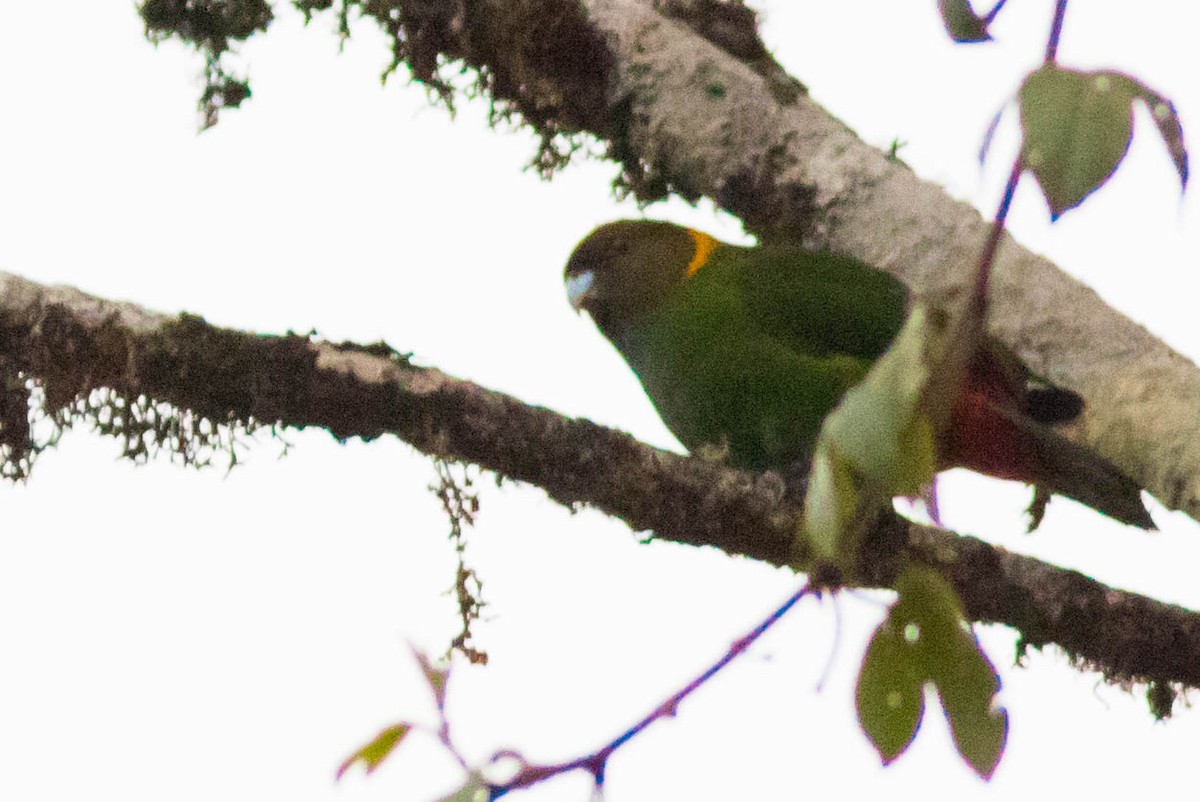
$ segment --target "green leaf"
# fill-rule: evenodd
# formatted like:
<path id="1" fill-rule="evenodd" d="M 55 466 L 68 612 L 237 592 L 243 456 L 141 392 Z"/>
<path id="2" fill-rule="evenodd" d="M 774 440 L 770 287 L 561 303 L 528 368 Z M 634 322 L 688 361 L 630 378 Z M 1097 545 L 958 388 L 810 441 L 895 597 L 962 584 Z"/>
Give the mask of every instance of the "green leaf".
<path id="1" fill-rule="evenodd" d="M 975 14 L 968 0 L 938 0 L 939 11 L 948 34 L 957 43 L 974 43 L 988 41 L 992 38 L 987 31 L 987 20 Z"/>
<path id="2" fill-rule="evenodd" d="M 1181 125 L 1175 106 L 1170 100 L 1139 83 L 1140 99 L 1145 102 L 1168 150 L 1169 154 L 1180 177 L 1182 188 L 1186 189 L 1189 174 L 1188 155 Z"/>
<path id="3" fill-rule="evenodd" d="M 962 620 L 963 615 L 961 605 L 956 593 L 938 571 L 925 565 L 911 564 L 904 567 L 897 578 L 895 587 L 900 597 L 894 610 L 903 610 L 925 622 L 938 621 Z"/>
<path id="4" fill-rule="evenodd" d="M 352 754 L 341 764 L 336 773 L 336 778 L 340 780 L 344 773 L 353 765 L 360 762 L 365 765 L 366 774 L 371 774 L 392 752 L 413 729 L 413 725 L 406 723 L 400 723 L 388 727 L 381 731 L 376 737 Z"/>
<path id="5" fill-rule="evenodd" d="M 994 670 L 983 654 L 977 648 L 969 653 L 977 659 L 972 661 L 963 656 L 963 662 L 953 678 L 937 683 L 940 699 L 948 720 L 957 751 L 979 776 L 985 779 L 990 778 L 1002 757 L 1008 734 L 1008 716 L 1005 708 L 993 706 L 994 693 L 986 690 L 986 679 L 996 680 Z"/>
<path id="6" fill-rule="evenodd" d="M 916 735 L 924 710 L 924 685 L 931 681 L 937 690 L 959 755 L 983 778 L 989 778 L 997 766 L 1006 742 L 1008 726 L 1007 712 L 994 706 L 1000 684 L 996 672 L 981 650 L 963 615 L 957 595 L 937 570 L 912 564 L 902 570 L 895 584 L 899 597 L 873 636 L 863 661 L 856 690 L 856 702 L 860 724 L 885 764 L 902 754 Z"/>
<path id="7" fill-rule="evenodd" d="M 980 647 L 962 612 L 958 597 L 943 577 L 934 569 L 923 566 L 908 566 L 902 572 L 895 585 L 900 597 L 888 620 L 895 629 L 906 633 L 919 674 L 933 683 L 937 689 L 959 754 L 981 777 L 990 778 L 1002 755 L 1007 736 L 1008 720 L 1006 710 L 995 706 L 995 698 L 1000 688 L 998 675 Z"/>
<path id="8" fill-rule="evenodd" d="M 807 536 L 803 541 L 811 544 L 813 558 L 816 564 L 835 564 L 844 570 L 847 563 L 853 563 L 854 550 L 846 547 L 846 532 L 852 526 L 859 499 L 859 493 L 854 477 L 845 460 L 840 459 L 830 446 L 827 439 L 823 437 L 818 442 L 806 492 L 803 514 L 803 529 Z M 797 564 L 798 568 L 805 569 L 809 567 Z"/>
<path id="9" fill-rule="evenodd" d="M 1165 143 L 1185 189 L 1189 173 L 1187 151 L 1179 117 L 1171 101 L 1130 76 L 1114 71 L 1074 71 L 1048 64 L 1027 77 L 1018 94 L 1024 138 L 1022 157 L 1025 167 L 1033 172 L 1050 206 L 1052 219 L 1078 204 L 1112 175 L 1127 152 L 1133 130 L 1132 104 L 1136 99 L 1145 103 Z"/>
<path id="10" fill-rule="evenodd" d="M 981 650 L 969 626 L 960 618 L 944 621 L 945 630 L 935 625 L 930 626 L 929 643 L 932 647 L 923 657 L 927 662 L 928 672 L 936 687 L 959 753 L 981 777 L 990 777 L 1001 756 L 1007 736 L 1008 720 L 1006 710 L 994 706 L 1000 683 L 995 669 Z"/>
<path id="11" fill-rule="evenodd" d="M 487 802 L 490 797 L 490 787 L 479 771 L 471 771 L 463 785 L 448 795 L 441 798 L 438 802 Z"/>
<path id="12" fill-rule="evenodd" d="M 863 660 L 856 687 L 856 706 L 860 725 L 886 765 L 901 755 L 915 738 L 924 712 L 924 681 L 913 662 L 911 650 L 902 633 L 895 631 L 890 619 L 884 621 L 875 631 Z"/>
<path id="13" fill-rule="evenodd" d="M 919 403 L 931 373 L 926 359 L 927 318 L 923 307 L 916 306 L 886 353 L 872 367 L 863 381 L 849 390 L 824 423 L 823 435 L 827 434 L 834 450 L 851 464 L 853 468 L 890 497 L 899 495 L 914 496 L 932 480 L 936 463 L 933 428 L 919 409 Z"/>
<path id="14" fill-rule="evenodd" d="M 1050 207 L 1052 220 L 1077 205 L 1111 176 L 1125 155 L 1132 136 L 1132 103 L 1139 92 L 1139 84 L 1123 74 L 1110 71 L 1085 72 L 1061 69 L 1053 65 L 1047 65 L 1027 76 L 1018 94 L 1023 133 L 1022 158 L 1025 167 L 1032 171 Z"/>
<path id="15" fill-rule="evenodd" d="M 412 646 L 412 651 L 430 688 L 436 704 L 440 711 L 444 706 L 446 687 L 449 676 L 449 666 L 437 666 L 423 653 Z"/>

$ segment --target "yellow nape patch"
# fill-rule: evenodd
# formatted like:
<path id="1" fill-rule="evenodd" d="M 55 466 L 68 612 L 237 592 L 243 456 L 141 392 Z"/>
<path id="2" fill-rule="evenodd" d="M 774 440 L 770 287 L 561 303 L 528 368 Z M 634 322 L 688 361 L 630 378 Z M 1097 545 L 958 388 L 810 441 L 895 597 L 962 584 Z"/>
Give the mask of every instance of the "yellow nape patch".
<path id="1" fill-rule="evenodd" d="M 717 248 L 720 243 L 717 239 L 705 233 L 691 229 L 687 229 L 687 233 L 691 236 L 695 243 L 695 249 L 694 254 L 686 269 L 688 277 L 694 276 L 707 262 L 713 250 Z"/>

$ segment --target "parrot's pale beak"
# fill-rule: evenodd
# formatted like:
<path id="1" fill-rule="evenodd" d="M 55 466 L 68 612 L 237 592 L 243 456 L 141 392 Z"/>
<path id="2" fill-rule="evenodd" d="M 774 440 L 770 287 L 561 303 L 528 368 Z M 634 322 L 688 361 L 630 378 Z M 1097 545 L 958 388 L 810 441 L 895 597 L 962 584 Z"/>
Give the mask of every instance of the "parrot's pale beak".
<path id="1" fill-rule="evenodd" d="M 567 277 L 565 282 L 568 300 L 573 308 L 578 312 L 582 310 L 587 300 L 594 283 L 594 273 L 588 270 Z"/>

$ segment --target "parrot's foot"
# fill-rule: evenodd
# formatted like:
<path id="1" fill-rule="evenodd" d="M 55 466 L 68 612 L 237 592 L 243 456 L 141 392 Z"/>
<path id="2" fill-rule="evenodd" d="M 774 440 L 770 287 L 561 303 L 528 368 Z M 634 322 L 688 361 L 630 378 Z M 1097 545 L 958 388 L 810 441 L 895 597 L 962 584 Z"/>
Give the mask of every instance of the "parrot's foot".
<path id="1" fill-rule="evenodd" d="M 1031 535 L 1040 525 L 1044 517 L 1048 503 L 1051 497 L 1051 492 L 1039 485 L 1034 485 L 1034 494 L 1027 511 L 1030 520 L 1026 533 Z"/>

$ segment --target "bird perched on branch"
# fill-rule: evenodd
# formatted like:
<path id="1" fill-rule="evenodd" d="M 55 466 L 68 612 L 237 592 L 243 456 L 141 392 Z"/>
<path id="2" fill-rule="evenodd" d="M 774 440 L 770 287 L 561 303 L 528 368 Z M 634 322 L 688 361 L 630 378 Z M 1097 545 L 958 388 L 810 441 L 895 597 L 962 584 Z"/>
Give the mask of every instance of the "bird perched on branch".
<path id="1" fill-rule="evenodd" d="M 752 469 L 785 468 L 810 459 L 824 418 L 885 351 L 905 321 L 909 295 L 903 284 L 887 273 L 848 256 L 782 244 L 748 248 L 727 244 L 699 231 L 657 221 L 627 220 L 601 225 L 577 246 L 564 269 L 568 296 L 576 310 L 586 310 L 636 374 L 666 425 L 689 450 L 717 446 L 738 466 Z M 1020 361 L 997 341 L 988 339 L 976 355 L 937 446 L 940 469 L 963 467 L 996 477 L 1026 482 L 1079 501 L 1125 523 L 1144 528 L 1155 527 L 1140 497 L 1140 487 L 1100 455 L 1059 435 L 1050 426 L 1074 419 L 1082 409 L 1082 399 L 1069 390 L 1035 382 Z"/>

